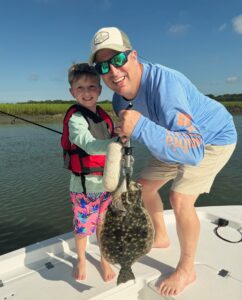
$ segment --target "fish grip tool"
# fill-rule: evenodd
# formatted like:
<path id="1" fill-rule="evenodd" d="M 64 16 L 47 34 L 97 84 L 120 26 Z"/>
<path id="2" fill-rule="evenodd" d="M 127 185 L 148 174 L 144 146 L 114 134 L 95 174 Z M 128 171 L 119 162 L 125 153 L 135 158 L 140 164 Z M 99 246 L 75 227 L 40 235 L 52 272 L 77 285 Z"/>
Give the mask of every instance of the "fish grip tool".
<path id="1" fill-rule="evenodd" d="M 129 188 L 133 171 L 133 167 L 134 159 L 132 155 L 132 149 L 130 139 L 124 136 L 127 139 L 126 142 L 122 142 L 120 136 L 118 139 L 118 143 L 119 141 L 122 145 L 122 155 L 120 173 L 119 182 L 117 187 L 114 191 L 113 189 L 112 200 L 112 208 L 119 211 L 120 213 L 121 211 L 124 216 L 126 212 L 126 207 L 125 209 L 124 204 L 122 201 L 122 194 L 125 194 L 125 201 L 129 204 L 130 204 L 129 197 Z M 126 109 L 131 109 L 133 105 L 130 102 L 128 106 Z"/>
<path id="2" fill-rule="evenodd" d="M 124 158 L 123 175 L 125 176 L 127 184 L 127 188 L 129 186 L 131 179 L 131 177 L 133 173 L 133 163 L 134 159 L 132 157 L 132 149 L 131 144 L 129 139 L 125 144 L 123 150 L 124 148 Z"/>
<path id="3" fill-rule="evenodd" d="M 125 143 L 123 147 L 124 151 L 124 158 L 123 175 L 124 175 L 126 179 L 127 186 L 128 188 L 131 180 L 131 177 L 133 173 L 133 166 L 134 160 L 132 156 L 132 150 L 130 138 L 129 138 L 127 142 Z M 127 110 L 128 110 L 132 109 L 133 105 L 131 101 L 126 109 Z"/>

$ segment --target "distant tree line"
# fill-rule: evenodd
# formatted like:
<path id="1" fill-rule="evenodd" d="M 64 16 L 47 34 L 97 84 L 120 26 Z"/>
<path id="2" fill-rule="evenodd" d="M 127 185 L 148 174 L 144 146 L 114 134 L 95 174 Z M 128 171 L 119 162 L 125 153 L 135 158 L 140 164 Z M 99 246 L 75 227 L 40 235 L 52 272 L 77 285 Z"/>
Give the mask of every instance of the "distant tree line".
<path id="1" fill-rule="evenodd" d="M 220 102 L 241 102 L 242 100 L 242 94 L 227 94 L 216 96 L 215 96 L 212 94 L 208 94 L 207 96 Z"/>
<path id="2" fill-rule="evenodd" d="M 55 100 L 41 100 L 37 101 L 33 100 L 29 100 L 25 102 L 21 102 L 20 104 L 39 104 L 43 103 L 50 104 L 70 104 L 75 103 L 75 100 L 63 100 L 57 99 Z"/>
<path id="3" fill-rule="evenodd" d="M 39 101 L 29 100 L 28 101 L 19 103 L 20 104 L 44 104 L 42 103 L 49 104 L 72 104 L 76 103 L 76 100 L 63 100 L 58 99 L 54 100 L 43 100 Z M 108 100 L 104 100 L 102 101 L 98 101 L 98 103 L 103 103 L 101 104 L 110 103 L 110 101 Z"/>
<path id="4" fill-rule="evenodd" d="M 212 94 L 208 94 L 207 96 L 220 102 L 242 102 L 242 94 L 227 94 L 216 96 Z M 44 100 L 38 101 L 30 100 L 26 102 L 21 102 L 21 104 L 26 103 L 36 103 L 62 104 L 71 104 L 77 102 L 74 100 L 65 100 L 58 99 L 54 100 Z M 103 101 L 98 101 L 98 102 L 103 104 L 108 103 L 110 103 L 110 100 L 101 100 Z"/>

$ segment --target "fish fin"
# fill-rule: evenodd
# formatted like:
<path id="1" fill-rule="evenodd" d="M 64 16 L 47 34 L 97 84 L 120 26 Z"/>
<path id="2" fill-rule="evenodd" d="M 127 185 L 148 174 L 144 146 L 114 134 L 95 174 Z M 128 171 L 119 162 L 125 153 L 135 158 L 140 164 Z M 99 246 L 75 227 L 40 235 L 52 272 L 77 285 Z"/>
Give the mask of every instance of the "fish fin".
<path id="1" fill-rule="evenodd" d="M 112 195 L 112 206 L 116 208 L 117 210 L 126 211 L 126 210 L 123 204 L 122 199 L 122 194 L 126 192 L 127 192 L 127 186 L 125 178 L 124 180 L 123 178 L 119 185 L 117 189 Z"/>
<path id="2" fill-rule="evenodd" d="M 123 267 L 121 267 L 117 280 L 117 285 L 122 284 L 120 283 L 124 283 L 130 280 L 135 280 L 135 277 L 133 272 L 131 268 L 132 267 L 127 268 Z"/>

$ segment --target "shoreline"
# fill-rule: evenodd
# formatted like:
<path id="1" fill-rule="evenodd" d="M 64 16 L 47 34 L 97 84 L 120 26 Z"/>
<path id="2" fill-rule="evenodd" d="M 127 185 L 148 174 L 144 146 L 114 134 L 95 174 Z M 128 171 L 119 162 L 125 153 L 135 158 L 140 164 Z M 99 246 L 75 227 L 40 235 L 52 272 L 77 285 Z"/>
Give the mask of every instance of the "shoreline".
<path id="1" fill-rule="evenodd" d="M 50 115 L 49 114 L 23 115 L 15 115 L 18 117 L 37 123 L 62 123 L 65 115 L 65 113 L 60 113 L 56 114 Z M 0 124 L 19 124 L 26 123 L 25 121 L 9 116 L 0 113 Z M 227 107 L 227 109 L 233 116 L 238 115 L 242 115 L 242 111 L 241 107 Z M 114 112 L 108 112 L 109 116 L 110 115 L 114 122 L 118 119 L 117 118 Z"/>
<path id="2" fill-rule="evenodd" d="M 42 123 L 62 123 L 64 119 L 65 115 L 65 113 L 58 113 L 60 114 L 48 115 L 39 114 L 37 115 L 15 115 L 18 117 L 28 120 L 32 122 L 44 124 Z M 26 121 L 22 120 L 9 116 L 5 115 L 0 113 L 0 124 L 20 124 L 27 123 Z M 115 122 L 117 118 L 114 112 L 108 112 L 108 113 L 113 120 Z"/>
<path id="3" fill-rule="evenodd" d="M 28 120 L 32 122 L 39 123 L 62 123 L 64 118 L 65 114 L 57 114 L 53 115 L 20 115 L 16 116 L 27 120 Z M 9 116 L 0 114 L 0 124 L 18 124 L 27 123 L 26 121 L 22 120 Z"/>

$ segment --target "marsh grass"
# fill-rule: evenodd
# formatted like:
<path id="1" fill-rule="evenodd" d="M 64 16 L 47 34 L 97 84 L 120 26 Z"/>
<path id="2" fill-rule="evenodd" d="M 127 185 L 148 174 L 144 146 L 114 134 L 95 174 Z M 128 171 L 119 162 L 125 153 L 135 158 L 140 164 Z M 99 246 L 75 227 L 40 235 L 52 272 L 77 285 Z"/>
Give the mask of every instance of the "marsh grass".
<path id="1" fill-rule="evenodd" d="M 224 106 L 229 107 L 238 107 L 242 108 L 242 102 L 236 101 L 225 101 L 221 102 Z"/>
<path id="2" fill-rule="evenodd" d="M 19 103 L 15 104 L 0 104 L 0 110 L 4 111 L 4 112 L 16 115 L 52 115 L 57 114 L 64 113 L 70 105 L 66 104 L 22 104 Z"/>
<path id="3" fill-rule="evenodd" d="M 28 103 L 4 104 L 0 104 L 0 111 L 1 111 L 15 115 L 31 115 L 29 116 L 38 115 L 49 115 L 64 114 L 67 110 L 74 102 L 69 103 L 71 104 L 63 103 L 65 104 L 39 103 Z M 111 103 L 100 103 L 99 105 L 105 110 L 108 112 L 112 112 L 112 107 Z"/>
<path id="4" fill-rule="evenodd" d="M 16 103 L 0 104 L 0 110 L 7 113 L 18 116 L 24 115 L 25 116 L 34 116 L 45 117 L 64 116 L 65 113 L 70 106 L 76 102 L 71 101 L 68 103 Z M 242 114 L 242 102 L 224 101 L 226 102 L 220 102 L 227 107 L 227 109 L 233 113 L 237 113 Z M 112 108 L 111 102 L 106 101 L 97 103 L 114 118 L 116 118 Z"/>

